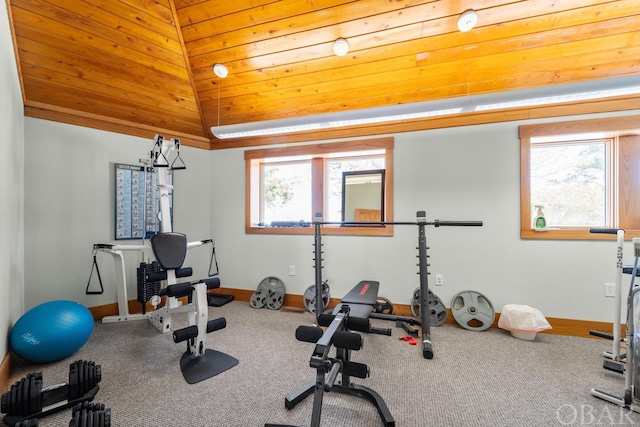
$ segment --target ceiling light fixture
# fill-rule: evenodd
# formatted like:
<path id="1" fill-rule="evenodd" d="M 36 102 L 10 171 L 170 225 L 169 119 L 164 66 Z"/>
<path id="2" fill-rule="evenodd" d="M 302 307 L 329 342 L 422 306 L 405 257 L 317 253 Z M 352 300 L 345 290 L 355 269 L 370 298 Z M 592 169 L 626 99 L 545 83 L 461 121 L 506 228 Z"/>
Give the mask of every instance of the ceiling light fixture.
<path id="1" fill-rule="evenodd" d="M 220 78 L 226 78 L 228 75 L 228 69 L 223 64 L 217 63 L 213 65 L 213 71 L 216 76 Z"/>
<path id="2" fill-rule="evenodd" d="M 467 10 L 461 14 L 457 22 L 458 28 L 462 32 L 467 32 L 474 28 L 478 21 L 478 17 L 477 13 L 473 10 Z"/>
<path id="3" fill-rule="evenodd" d="M 347 40 L 343 38 L 339 38 L 334 42 L 333 47 L 333 52 L 338 56 L 343 56 L 347 54 L 349 50 L 349 45 Z"/>
<path id="4" fill-rule="evenodd" d="M 539 105 L 548 105 L 574 101 L 629 95 L 640 95 L 640 86 L 636 75 L 552 86 L 466 96 L 406 104 L 402 104 L 358 110 L 347 111 L 258 122 L 252 122 L 211 127 L 211 132 L 219 139 L 272 135 L 306 131 L 318 131 L 335 128 L 441 116 Z"/>

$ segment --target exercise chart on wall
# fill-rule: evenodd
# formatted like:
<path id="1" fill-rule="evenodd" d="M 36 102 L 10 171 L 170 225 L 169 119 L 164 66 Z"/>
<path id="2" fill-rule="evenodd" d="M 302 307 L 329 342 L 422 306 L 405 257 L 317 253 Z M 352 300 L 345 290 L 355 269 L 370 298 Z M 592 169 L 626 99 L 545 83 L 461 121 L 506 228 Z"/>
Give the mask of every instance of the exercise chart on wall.
<path id="1" fill-rule="evenodd" d="M 150 238 L 161 230 L 161 222 L 159 218 L 159 204 L 157 188 L 157 175 L 152 167 L 115 163 L 115 240 Z M 172 191 L 169 191 L 169 205 L 172 206 Z M 172 174 L 168 174 L 168 179 L 170 186 L 172 183 Z"/>

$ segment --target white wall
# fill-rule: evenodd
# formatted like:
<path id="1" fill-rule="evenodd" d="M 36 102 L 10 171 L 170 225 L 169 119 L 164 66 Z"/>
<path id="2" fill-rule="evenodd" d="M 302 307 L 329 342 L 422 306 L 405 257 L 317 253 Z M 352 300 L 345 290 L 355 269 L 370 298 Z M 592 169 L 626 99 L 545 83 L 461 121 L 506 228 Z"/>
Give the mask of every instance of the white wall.
<path id="1" fill-rule="evenodd" d="M 453 296 L 463 290 L 476 290 L 489 298 L 498 312 L 507 303 L 527 304 L 539 308 L 546 316 L 575 319 L 611 321 L 614 300 L 603 296 L 603 283 L 615 279 L 615 242 L 521 240 L 519 236 L 519 153 L 518 126 L 525 122 L 515 122 L 399 134 L 395 136 L 395 220 L 413 221 L 418 210 L 426 210 L 428 220 L 482 220 L 483 228 L 427 227 L 427 236 L 430 249 L 431 272 L 444 275 L 444 286 L 432 288 L 448 307 Z M 92 306 L 116 302 L 112 260 L 105 254 L 98 255 L 106 292 L 101 296 L 84 296 L 91 265 L 92 243 L 113 241 L 113 162 L 135 163 L 150 150 L 152 141 L 35 119 L 26 118 L 25 163 L 25 308 L 50 300 L 68 298 Z M 312 236 L 252 235 L 244 234 L 244 149 L 209 151 L 185 148 L 182 153 L 188 169 L 176 175 L 174 229 L 185 233 L 193 240 L 214 236 L 223 286 L 252 290 L 267 276 L 279 276 L 285 283 L 288 293 L 301 294 L 314 282 Z M 394 237 L 324 236 L 324 275 L 335 298 L 343 295 L 356 283 L 364 278 L 381 281 L 381 294 L 396 303 L 409 304 L 418 282 L 416 263 L 417 226 L 397 226 Z M 196 275 L 204 276 L 209 265 L 209 251 L 192 252 L 186 263 L 196 268 Z M 135 267 L 141 258 L 135 254 L 129 256 L 129 299 L 135 299 Z M 630 264 L 634 260 L 628 243 L 624 262 Z M 296 265 L 296 276 L 287 276 L 289 265 Z"/>
<path id="2" fill-rule="evenodd" d="M 5 1 L 0 7 L 0 95 L 0 157 L 0 311 L 0 360 L 8 352 L 8 336 L 10 328 L 22 313 L 23 305 L 24 275 L 24 227 L 23 223 L 24 163 L 24 130 L 23 105 Z"/>
<path id="3" fill-rule="evenodd" d="M 126 240 L 114 241 L 114 163 L 139 164 L 139 158 L 146 158 L 153 144 L 151 139 L 144 139 L 26 117 L 25 224 L 26 279 L 25 296 L 26 309 L 53 299 L 65 299 L 74 300 L 91 307 L 115 302 L 117 281 L 114 277 L 114 262 L 111 256 L 101 251 L 96 255 L 105 291 L 103 295 L 85 295 L 93 260 L 92 250 L 94 243 L 140 244 L 141 240 Z M 209 152 L 182 146 L 181 154 L 188 170 L 175 172 L 174 219 L 174 230 L 184 232 L 192 241 L 210 237 L 210 222 L 209 217 L 211 188 Z M 128 292 L 129 299 L 136 299 L 136 267 L 143 258 L 139 252 L 126 252 Z M 186 262 L 195 262 L 196 274 L 205 274 L 208 267 L 208 252 L 195 248 Z M 96 291 L 99 286 L 94 272 L 91 289 Z M 153 256 L 148 252 L 145 259 Z"/>
<path id="4" fill-rule="evenodd" d="M 428 220 L 482 220 L 485 226 L 479 228 L 455 227 L 427 227 L 427 238 L 430 249 L 430 272 L 444 275 L 444 286 L 437 287 L 430 281 L 433 290 L 447 305 L 458 292 L 472 290 L 484 293 L 498 312 L 507 303 L 527 304 L 539 308 L 548 317 L 605 321 L 612 321 L 614 299 L 603 297 L 603 282 L 615 280 L 615 243 L 586 241 L 537 241 L 520 239 L 518 126 L 526 122 L 514 122 L 408 133 L 395 135 L 394 196 L 396 221 L 414 221 L 417 210 L 426 210 Z M 266 276 L 277 276 L 285 282 L 288 293 L 302 294 L 314 281 L 312 236 L 244 235 L 244 170 L 243 149 L 213 151 L 211 227 L 218 243 L 225 286 L 254 290 Z M 324 276 L 329 282 L 332 296 L 341 297 L 362 278 L 381 281 L 380 294 L 397 303 L 409 304 L 418 283 L 416 262 L 417 226 L 397 226 L 394 237 L 324 236 Z M 631 246 L 627 242 L 625 263 L 633 263 Z M 296 276 L 287 276 L 288 265 L 296 265 Z"/>

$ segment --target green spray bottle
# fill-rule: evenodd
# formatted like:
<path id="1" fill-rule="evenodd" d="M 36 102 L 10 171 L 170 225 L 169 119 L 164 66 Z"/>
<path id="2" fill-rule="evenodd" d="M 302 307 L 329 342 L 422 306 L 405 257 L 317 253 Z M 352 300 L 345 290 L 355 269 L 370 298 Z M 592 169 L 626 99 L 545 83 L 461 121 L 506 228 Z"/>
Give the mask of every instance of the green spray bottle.
<path id="1" fill-rule="evenodd" d="M 534 205 L 537 210 L 534 221 L 534 229 L 537 230 L 545 230 L 547 227 L 546 219 L 542 210 L 544 206 L 540 205 Z"/>

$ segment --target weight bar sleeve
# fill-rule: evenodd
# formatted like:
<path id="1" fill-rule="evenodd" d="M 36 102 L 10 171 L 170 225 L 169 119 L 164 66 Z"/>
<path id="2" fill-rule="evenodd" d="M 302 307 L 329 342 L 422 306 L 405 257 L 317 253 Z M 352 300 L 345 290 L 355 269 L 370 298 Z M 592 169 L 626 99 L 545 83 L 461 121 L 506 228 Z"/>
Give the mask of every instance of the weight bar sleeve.
<path id="1" fill-rule="evenodd" d="M 621 229 L 613 228 L 590 228 L 589 232 L 591 233 L 598 234 L 617 234 L 617 232 Z"/>
<path id="2" fill-rule="evenodd" d="M 320 327 L 316 326 L 310 326 L 300 325 L 296 330 L 295 335 L 296 339 L 303 342 L 315 343 L 323 336 L 323 331 Z"/>
<path id="3" fill-rule="evenodd" d="M 484 222 L 480 221 L 437 221 L 435 226 L 482 226 Z"/>

